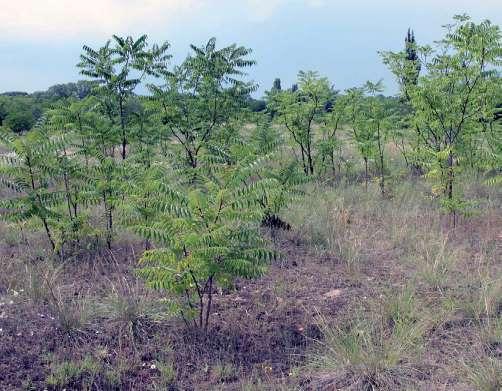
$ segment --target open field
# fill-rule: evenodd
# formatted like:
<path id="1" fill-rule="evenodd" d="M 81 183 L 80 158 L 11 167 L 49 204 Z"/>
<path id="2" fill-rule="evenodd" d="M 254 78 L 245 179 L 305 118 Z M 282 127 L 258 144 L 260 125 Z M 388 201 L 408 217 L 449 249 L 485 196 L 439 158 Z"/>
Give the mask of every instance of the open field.
<path id="1" fill-rule="evenodd" d="M 181 322 L 166 317 L 162 297 L 145 288 L 133 273 L 142 243 L 132 237 L 122 237 L 112 250 L 92 253 L 59 263 L 49 259 L 42 238 L 3 226 L 1 249 L 1 327 L 0 382 L 2 389 L 222 389 L 363 389 L 367 383 L 387 389 L 415 389 L 496 390 L 501 377 L 502 245 L 502 192 L 473 183 L 467 189 L 483 199 L 483 206 L 477 216 L 461 221 L 454 230 L 447 227 L 434 204 L 426 198 L 426 189 L 420 181 L 408 181 L 396 187 L 391 198 L 381 200 L 376 187 L 366 194 L 356 185 L 308 186 L 305 197 L 285 213 L 294 228 L 274 239 L 281 257 L 272 264 L 266 276 L 253 282 L 238 281 L 234 292 L 220 291 L 215 298 L 214 317 L 210 340 L 198 343 L 199 336 L 187 332 Z"/>

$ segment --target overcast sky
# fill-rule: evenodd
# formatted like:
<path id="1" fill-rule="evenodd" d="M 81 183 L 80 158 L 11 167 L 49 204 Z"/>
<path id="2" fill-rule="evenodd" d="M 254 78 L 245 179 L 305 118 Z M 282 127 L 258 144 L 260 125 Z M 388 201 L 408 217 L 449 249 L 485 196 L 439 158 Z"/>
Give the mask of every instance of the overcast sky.
<path id="1" fill-rule="evenodd" d="M 150 42 L 170 41 L 174 64 L 181 62 L 188 52 L 189 43 L 200 45 L 215 35 L 220 45 L 235 43 L 252 48 L 254 57 L 259 64 L 250 71 L 249 78 L 260 84 L 259 94 L 270 87 L 275 77 L 280 77 L 285 87 L 293 83 L 299 70 L 316 70 L 330 79 L 337 89 L 344 89 L 372 80 L 384 79 L 389 94 L 395 91 L 393 79 L 380 61 L 377 50 L 400 50 L 408 27 L 414 28 L 418 43 L 431 43 L 442 36 L 442 25 L 449 23 L 455 14 L 467 13 L 477 20 L 488 19 L 497 24 L 502 25 L 502 0 L 84 0 L 0 0 L 0 91 L 32 91 L 45 89 L 54 84 L 81 79 L 75 66 L 84 43 L 93 46 L 102 45 L 112 34 L 127 35 L 148 34 Z"/>

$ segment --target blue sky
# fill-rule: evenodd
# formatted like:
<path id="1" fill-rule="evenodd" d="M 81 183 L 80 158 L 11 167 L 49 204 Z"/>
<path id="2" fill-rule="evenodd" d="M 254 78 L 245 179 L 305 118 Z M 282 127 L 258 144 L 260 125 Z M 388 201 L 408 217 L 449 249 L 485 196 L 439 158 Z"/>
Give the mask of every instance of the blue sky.
<path id="1" fill-rule="evenodd" d="M 261 85 L 258 95 L 270 87 L 275 77 L 280 77 L 285 87 L 293 83 L 299 70 L 315 70 L 328 77 L 338 90 L 362 84 L 367 80 L 384 79 L 389 94 L 396 90 L 393 78 L 381 63 L 377 50 L 396 50 L 401 49 L 407 28 L 412 26 L 420 43 L 431 43 L 442 36 L 442 25 L 450 22 L 453 15 L 466 12 L 476 20 L 489 19 L 496 24 L 502 25 L 502 0 L 245 0 L 0 0 L 0 91 L 20 90 L 29 92 L 45 89 L 50 85 L 80 79 L 76 66 L 83 43 L 93 46 L 102 45 L 111 34 L 129 35 L 148 34 L 151 42 L 168 40 L 172 45 L 173 63 L 180 63 L 188 52 L 188 45 L 192 43 L 201 44 L 214 35 L 221 45 L 236 43 L 252 48 L 258 65 L 251 70 L 249 77 Z"/>

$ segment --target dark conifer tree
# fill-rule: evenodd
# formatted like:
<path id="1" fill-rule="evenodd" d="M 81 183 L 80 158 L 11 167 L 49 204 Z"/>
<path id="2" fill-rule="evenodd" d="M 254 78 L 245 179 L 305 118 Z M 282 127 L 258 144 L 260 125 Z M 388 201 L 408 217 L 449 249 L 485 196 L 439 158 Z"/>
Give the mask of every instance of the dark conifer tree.
<path id="1" fill-rule="evenodd" d="M 271 91 L 274 92 L 278 92 L 282 91 L 281 83 L 281 79 L 280 78 L 276 78 L 273 83 L 273 85 Z"/>
<path id="2" fill-rule="evenodd" d="M 406 98 L 408 99 L 408 95 L 406 91 L 408 86 L 417 84 L 421 68 L 420 61 L 417 52 L 417 46 L 414 31 L 409 27 L 405 40 L 405 44 L 406 60 L 411 62 L 412 66 L 409 68 L 413 70 L 407 74 L 404 78 L 403 83 Z"/>

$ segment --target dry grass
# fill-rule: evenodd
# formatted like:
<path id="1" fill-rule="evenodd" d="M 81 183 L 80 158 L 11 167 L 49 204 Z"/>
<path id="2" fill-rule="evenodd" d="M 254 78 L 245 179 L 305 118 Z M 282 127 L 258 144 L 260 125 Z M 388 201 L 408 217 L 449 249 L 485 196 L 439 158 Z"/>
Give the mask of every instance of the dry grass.
<path id="1" fill-rule="evenodd" d="M 502 346 L 502 245 L 502 193 L 474 181 L 465 181 L 464 193 L 480 199 L 476 215 L 461 219 L 453 230 L 420 180 L 390 179 L 388 196 L 382 199 L 374 182 L 366 194 L 360 184 L 310 185 L 303 200 L 291 206 L 284 217 L 294 227 L 275 241 L 283 256 L 260 281 L 239 281 L 235 293 L 220 292 L 215 299 L 215 322 L 210 342 L 185 332 L 182 323 L 169 317 L 163 297 L 145 288 L 133 273 L 142 244 L 138 239 L 124 236 L 113 252 L 98 250 L 73 257 L 63 262 L 48 257 L 44 237 L 26 227 L 0 225 L 0 303 L 0 358 L 0 386 L 9 389 L 23 388 L 83 389 L 87 386 L 104 389 L 127 389 L 296 390 L 335 389 L 358 390 L 439 389 L 492 391 L 500 389 Z M 20 376 L 19 365 L 27 366 Z"/>
<path id="2" fill-rule="evenodd" d="M 323 315 L 319 317 L 320 327 L 323 333 L 323 340 L 319 342 L 318 352 L 311 357 L 310 367 L 324 375 L 313 382 L 322 387 L 331 386 L 365 390 L 382 389 L 390 390 L 401 389 L 413 385 L 421 375 L 420 356 L 423 349 L 424 335 L 430 324 L 429 315 L 424 311 L 419 311 L 419 305 L 410 291 L 405 291 L 394 295 L 390 295 L 381 301 L 371 304 L 369 309 L 354 311 L 353 318 L 345 325 L 331 325 Z M 380 308 L 380 312 L 373 312 Z"/>
<path id="3" fill-rule="evenodd" d="M 342 321 L 321 317 L 321 328 L 325 337 L 312 359 L 318 375 L 312 375 L 312 367 L 307 372 L 323 387 L 346 389 L 402 389 L 408 387 L 431 389 L 443 384 L 453 384 L 453 389 L 468 387 L 486 390 L 499 389 L 498 371 L 501 357 L 498 329 L 502 311 L 501 267 L 502 249 L 500 245 L 502 220 L 500 195 L 496 189 L 483 187 L 479 183 L 466 185 L 467 192 L 483 194 L 478 213 L 470 219 L 464 218 L 455 229 L 450 228 L 434 201 L 427 197 L 427 188 L 420 183 L 404 183 L 394 186 L 391 198 L 379 198 L 376 186 L 366 194 L 356 186 L 330 189 L 314 187 L 308 192 L 309 203 L 291 207 L 289 217 L 298 228 L 297 239 L 303 239 L 313 252 L 324 254 L 324 258 L 333 261 L 335 271 L 337 265 L 345 265 L 345 270 L 356 274 L 352 277 L 357 281 L 378 279 L 373 286 L 375 294 L 398 298 L 403 289 L 413 289 L 414 303 L 407 301 L 397 306 L 409 305 L 408 311 L 420 311 L 417 323 L 408 324 L 407 336 L 420 335 L 414 344 L 381 321 L 388 309 L 377 302 L 363 298 L 364 310 L 357 309 Z M 418 350 L 428 350 L 420 360 Z M 448 373 L 457 373 L 458 377 L 453 381 Z M 428 368 L 429 373 L 422 373 L 419 368 Z M 479 339 L 491 340 L 488 345 Z"/>

